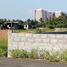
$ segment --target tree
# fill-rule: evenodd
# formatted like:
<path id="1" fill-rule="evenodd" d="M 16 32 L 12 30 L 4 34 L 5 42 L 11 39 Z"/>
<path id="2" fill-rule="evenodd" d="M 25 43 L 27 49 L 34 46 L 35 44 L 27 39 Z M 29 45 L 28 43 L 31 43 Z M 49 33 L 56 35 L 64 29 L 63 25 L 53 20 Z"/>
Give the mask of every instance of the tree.
<path id="1" fill-rule="evenodd" d="M 59 18 L 55 18 L 47 21 L 46 26 L 49 28 L 67 28 L 67 17 L 64 15 L 60 16 Z"/>

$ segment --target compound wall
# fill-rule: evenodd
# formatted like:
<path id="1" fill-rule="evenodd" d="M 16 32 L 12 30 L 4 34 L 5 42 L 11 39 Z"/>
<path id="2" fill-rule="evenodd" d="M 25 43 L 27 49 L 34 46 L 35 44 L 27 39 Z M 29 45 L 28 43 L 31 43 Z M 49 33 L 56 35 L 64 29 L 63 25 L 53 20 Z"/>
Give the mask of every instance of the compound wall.
<path id="1" fill-rule="evenodd" d="M 10 57 L 10 50 L 17 49 L 22 49 L 30 51 L 32 49 L 46 50 L 51 51 L 62 51 L 66 49 L 67 49 L 67 34 L 39 34 L 25 33 L 11 33 L 9 30 L 8 35 L 8 57 Z"/>

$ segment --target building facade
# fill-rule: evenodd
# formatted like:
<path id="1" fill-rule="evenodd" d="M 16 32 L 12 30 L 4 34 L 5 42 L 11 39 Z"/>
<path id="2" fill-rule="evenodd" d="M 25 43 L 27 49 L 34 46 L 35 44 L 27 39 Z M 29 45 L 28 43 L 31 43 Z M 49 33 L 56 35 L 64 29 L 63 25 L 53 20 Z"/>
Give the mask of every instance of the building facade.
<path id="1" fill-rule="evenodd" d="M 53 13 L 52 12 L 48 12 L 47 14 L 47 18 L 48 20 L 53 18 Z"/>
<path id="2" fill-rule="evenodd" d="M 57 18 L 62 15 L 63 12 L 61 11 L 55 11 L 55 17 Z"/>
<path id="3" fill-rule="evenodd" d="M 49 12 L 45 10 L 41 9 L 36 9 L 35 12 L 35 20 L 40 22 L 40 20 L 46 21 L 55 17 L 57 18 L 62 15 L 63 12 L 61 11 Z"/>
<path id="4" fill-rule="evenodd" d="M 42 9 L 36 9 L 35 12 L 35 20 L 39 21 L 40 23 L 40 20 L 45 21 L 46 21 L 47 17 L 47 11 L 46 11 Z"/>

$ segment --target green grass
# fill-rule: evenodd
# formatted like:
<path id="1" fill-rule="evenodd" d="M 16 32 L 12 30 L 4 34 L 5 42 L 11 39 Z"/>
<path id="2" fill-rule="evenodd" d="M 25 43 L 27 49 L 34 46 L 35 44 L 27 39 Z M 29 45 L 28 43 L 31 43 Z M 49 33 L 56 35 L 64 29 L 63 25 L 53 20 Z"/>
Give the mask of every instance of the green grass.
<path id="1" fill-rule="evenodd" d="M 7 31 L 5 30 L 0 30 L 0 53 L 1 51 L 0 55 L 2 52 L 2 56 L 1 54 L 0 57 L 1 57 L 5 56 L 6 58 L 7 54 L 7 48 L 8 42 L 7 35 Z"/>
<path id="2" fill-rule="evenodd" d="M 44 27 L 44 31 L 47 32 L 54 32 L 55 30 L 56 29 L 51 29 L 46 27 L 45 29 Z"/>
<path id="3" fill-rule="evenodd" d="M 37 30 L 35 29 L 24 30 L 20 29 L 22 30 L 13 30 L 13 32 L 19 33 L 20 32 L 31 33 L 35 32 Z"/>
<path id="4" fill-rule="evenodd" d="M 7 40 L 0 40 L 0 48 L 4 49 L 7 48 Z"/>
<path id="5" fill-rule="evenodd" d="M 7 57 L 7 40 L 0 40 L 0 57 Z"/>
<path id="6" fill-rule="evenodd" d="M 20 29 L 22 30 L 13 30 L 14 33 L 24 32 L 25 33 L 36 33 L 40 30 L 37 29 L 39 28 L 35 29 L 24 30 Z M 44 32 L 54 32 L 54 29 L 45 28 L 41 29 L 42 34 Z"/>

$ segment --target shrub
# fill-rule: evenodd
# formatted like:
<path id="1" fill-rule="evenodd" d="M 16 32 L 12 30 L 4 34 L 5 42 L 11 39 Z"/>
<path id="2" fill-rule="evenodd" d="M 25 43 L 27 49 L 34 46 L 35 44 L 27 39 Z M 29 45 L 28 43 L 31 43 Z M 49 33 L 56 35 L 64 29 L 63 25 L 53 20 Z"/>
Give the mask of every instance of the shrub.
<path id="1" fill-rule="evenodd" d="M 28 58 L 28 54 L 27 51 L 23 50 L 21 52 L 21 58 Z"/>
<path id="2" fill-rule="evenodd" d="M 42 51 L 44 50 L 40 51 L 39 50 L 39 54 L 37 49 L 33 49 L 30 51 L 22 50 L 18 50 L 16 49 L 11 51 L 11 56 L 14 58 L 25 58 L 36 59 L 40 58 L 38 59 L 43 59 L 47 60 L 51 62 L 58 62 L 62 60 L 63 61 L 67 61 L 67 50 L 66 50 L 61 53 L 57 52 L 53 52 L 51 53 L 48 51 Z M 5 55 L 6 54 L 1 48 L 0 50 L 0 55 L 1 57 Z"/>
<path id="3" fill-rule="evenodd" d="M 57 53 L 52 53 L 54 54 L 50 55 L 49 61 L 54 62 L 59 62 L 60 60 L 59 53 L 55 52 Z"/>
<path id="4" fill-rule="evenodd" d="M 7 38 L 6 40 L 4 39 L 2 40 L 0 40 L 0 51 L 2 51 L 3 56 L 0 57 L 7 57 Z M 0 54 L 1 56 L 1 52 Z"/>
<path id="5" fill-rule="evenodd" d="M 61 53 L 59 52 L 51 53 L 51 54 L 47 51 L 45 51 L 44 58 L 46 60 L 53 62 L 66 61 L 67 61 L 67 50 L 65 50 Z"/>
<path id="6" fill-rule="evenodd" d="M 45 51 L 44 58 L 46 60 L 53 62 L 59 62 L 60 60 L 60 56 L 59 52 L 51 53 L 47 51 Z"/>
<path id="7" fill-rule="evenodd" d="M 3 49 L 0 48 L 0 57 L 6 57 L 7 53 L 6 55 L 7 52 Z"/>
<path id="8" fill-rule="evenodd" d="M 3 49 L 3 56 L 6 57 L 7 57 L 7 49 L 5 49 L 7 48 Z"/>
<path id="9" fill-rule="evenodd" d="M 39 58 L 38 57 L 38 53 L 36 49 L 32 49 L 30 54 L 30 58 L 35 59 Z"/>
<path id="10" fill-rule="evenodd" d="M 61 53 L 60 57 L 62 61 L 67 61 L 67 50 L 65 50 Z"/>
<path id="11" fill-rule="evenodd" d="M 19 50 L 15 49 L 17 50 L 12 50 L 11 52 L 11 56 L 14 58 L 29 58 L 34 59 L 38 57 L 37 50 L 33 49 L 32 48 L 31 52 L 28 52 L 24 50 Z"/>
<path id="12" fill-rule="evenodd" d="M 44 55 L 44 59 L 49 60 L 50 56 L 50 53 L 47 51 L 45 51 Z"/>
<path id="13" fill-rule="evenodd" d="M 31 53 L 24 50 L 18 50 L 16 49 L 11 51 L 11 56 L 14 58 L 29 58 Z"/>
<path id="14" fill-rule="evenodd" d="M 14 58 L 19 58 L 21 55 L 21 51 L 16 49 L 17 50 L 12 50 L 11 52 L 11 56 Z"/>
<path id="15" fill-rule="evenodd" d="M 42 33 L 42 30 L 38 28 L 36 29 L 36 33 Z"/>
<path id="16" fill-rule="evenodd" d="M 27 51 L 23 50 L 19 50 L 15 49 L 17 50 L 12 50 L 11 52 L 11 56 L 14 58 L 28 58 Z"/>

